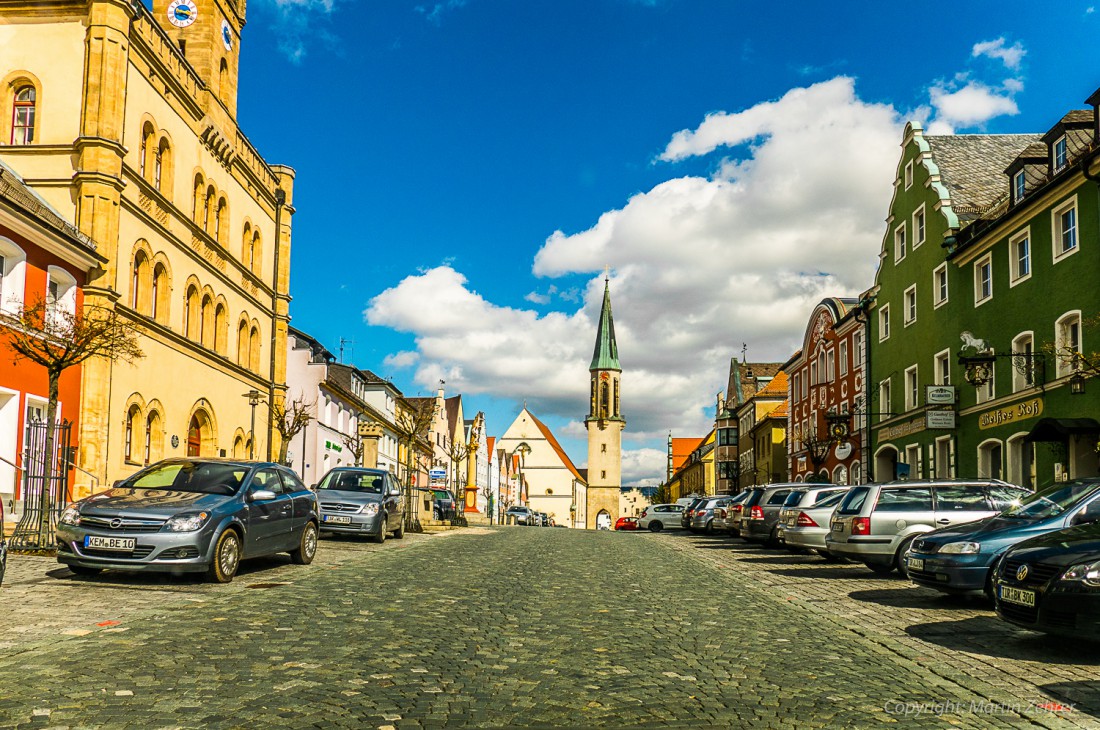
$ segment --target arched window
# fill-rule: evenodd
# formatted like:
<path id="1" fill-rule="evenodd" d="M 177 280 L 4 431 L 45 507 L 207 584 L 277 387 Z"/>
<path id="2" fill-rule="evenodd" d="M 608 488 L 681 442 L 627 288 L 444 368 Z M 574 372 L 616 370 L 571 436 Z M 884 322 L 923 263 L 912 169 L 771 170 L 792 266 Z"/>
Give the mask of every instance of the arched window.
<path id="1" fill-rule="evenodd" d="M 234 440 L 232 450 L 232 455 L 234 459 L 241 459 L 246 458 L 247 454 L 245 450 L 245 444 L 244 439 L 241 435 L 237 435 Z"/>
<path id="2" fill-rule="evenodd" d="M 252 232 L 251 225 L 246 222 L 243 231 L 241 251 L 241 261 L 250 271 L 252 267 Z"/>
<path id="3" fill-rule="evenodd" d="M 67 270 L 55 266 L 48 266 L 47 309 L 47 321 L 49 326 L 55 329 L 66 329 L 68 324 L 76 313 L 76 280 Z"/>
<path id="4" fill-rule="evenodd" d="M 201 331 L 198 330 L 199 318 L 199 300 L 198 291 L 193 284 L 187 288 L 185 299 L 184 324 L 184 335 L 190 339 L 198 341 Z"/>
<path id="5" fill-rule="evenodd" d="M 219 302 L 215 308 L 214 335 L 213 339 L 214 345 L 214 350 L 218 353 L 223 355 L 226 354 L 227 324 L 227 313 L 225 305 Z"/>
<path id="6" fill-rule="evenodd" d="M 167 272 L 163 264 L 157 263 L 154 268 L 152 277 L 150 298 L 151 302 L 150 317 L 161 323 L 168 321 L 168 306 L 169 288 L 167 280 Z"/>
<path id="7" fill-rule="evenodd" d="M 139 174 L 144 179 L 148 179 L 148 173 L 150 169 L 150 157 L 152 153 L 154 134 L 153 124 L 147 121 L 143 126 L 140 137 L 139 154 Z"/>
<path id="8" fill-rule="evenodd" d="M 159 412 L 152 410 L 146 420 L 145 440 L 143 454 L 143 463 L 147 465 L 161 458 L 162 450 L 163 430 L 161 418 Z"/>
<path id="9" fill-rule="evenodd" d="M 200 318 L 199 337 L 201 344 L 206 347 L 212 348 L 214 341 L 214 318 L 213 299 L 208 295 L 204 295 L 201 302 Z"/>
<path id="10" fill-rule="evenodd" d="M 222 57 L 219 67 L 219 89 L 220 95 L 223 100 L 228 100 L 230 94 L 228 65 L 226 59 Z"/>
<path id="11" fill-rule="evenodd" d="M 260 369 L 260 348 L 261 350 L 259 329 L 257 325 L 253 324 L 250 331 L 249 342 L 249 366 L 252 371 L 258 373 Z"/>
<path id="12" fill-rule="evenodd" d="M 862 466 L 860 462 L 857 461 L 852 464 L 850 482 L 853 485 L 858 485 L 862 483 L 862 479 L 861 474 Z"/>
<path id="13" fill-rule="evenodd" d="M 0 311 L 17 312 L 23 307 L 26 267 L 26 253 L 12 241 L 6 238 L 0 237 Z"/>
<path id="14" fill-rule="evenodd" d="M 239 325 L 237 343 L 237 364 L 243 367 L 247 367 L 250 361 L 249 344 L 249 332 L 248 323 L 242 320 Z"/>
<path id="15" fill-rule="evenodd" d="M 1057 371 L 1058 376 L 1062 377 L 1071 374 L 1080 368 L 1079 358 L 1083 350 L 1081 320 L 1081 311 L 1073 311 L 1063 315 L 1056 323 L 1055 339 Z"/>
<path id="16" fill-rule="evenodd" d="M 35 139 L 36 109 L 36 89 L 32 86 L 26 85 L 17 89 L 14 96 L 11 141 L 11 145 L 28 145 L 33 143 Z"/>
<path id="17" fill-rule="evenodd" d="M 136 454 L 135 449 L 135 437 L 141 426 L 141 415 L 139 407 L 135 404 L 130 407 L 128 411 L 125 425 L 124 448 L 124 460 L 128 463 L 135 463 L 135 458 Z"/>
<path id="18" fill-rule="evenodd" d="M 166 141 L 162 140 L 156 148 L 154 155 L 153 172 L 153 185 L 158 191 L 162 190 L 162 183 L 164 168 L 164 157 L 166 149 Z"/>
<path id="19" fill-rule="evenodd" d="M 135 256 L 133 267 L 131 307 L 142 314 L 151 314 L 153 310 L 153 295 L 152 290 L 153 284 L 149 259 L 145 252 L 139 250 Z"/>
<path id="20" fill-rule="evenodd" d="M 262 268 L 262 242 L 259 230 L 255 230 L 253 234 L 252 244 L 249 265 L 249 269 L 254 273 L 259 275 Z"/>
<path id="21" fill-rule="evenodd" d="M 215 190 L 213 186 L 208 186 L 203 208 L 203 230 L 210 234 L 212 221 L 211 218 L 212 214 L 216 214 L 215 205 Z"/>
<path id="22" fill-rule="evenodd" d="M 223 233 L 228 232 L 228 204 L 223 196 L 218 202 L 216 219 L 215 223 L 214 238 L 220 244 L 224 245 L 223 237 Z"/>
<path id="23" fill-rule="evenodd" d="M 1003 478 L 1002 466 L 1003 462 L 1003 450 L 1002 443 L 994 438 L 982 443 L 978 448 L 978 478 L 987 479 L 999 479 Z"/>

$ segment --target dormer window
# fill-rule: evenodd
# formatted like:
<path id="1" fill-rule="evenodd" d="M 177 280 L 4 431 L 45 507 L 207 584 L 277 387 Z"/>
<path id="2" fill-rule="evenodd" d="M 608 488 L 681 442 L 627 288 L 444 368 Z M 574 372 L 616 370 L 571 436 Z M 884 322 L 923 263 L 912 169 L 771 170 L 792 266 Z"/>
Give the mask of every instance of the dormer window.
<path id="1" fill-rule="evenodd" d="M 1066 137 L 1064 136 L 1056 141 L 1053 146 L 1053 162 L 1054 172 L 1058 172 L 1066 166 L 1067 160 L 1067 150 Z"/>
<path id="2" fill-rule="evenodd" d="M 1026 193 L 1026 185 L 1025 172 L 1021 169 L 1012 177 L 1013 195 L 1014 202 L 1018 202 L 1022 200 Z"/>

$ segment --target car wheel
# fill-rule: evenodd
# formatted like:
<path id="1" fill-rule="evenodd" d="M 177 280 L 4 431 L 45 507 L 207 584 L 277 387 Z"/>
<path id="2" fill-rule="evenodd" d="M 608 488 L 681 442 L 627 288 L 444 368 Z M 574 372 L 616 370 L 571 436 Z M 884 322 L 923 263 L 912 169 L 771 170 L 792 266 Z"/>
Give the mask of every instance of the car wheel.
<path id="1" fill-rule="evenodd" d="M 995 602 L 995 591 L 993 582 L 994 574 L 996 567 L 996 560 L 994 566 L 989 569 L 983 590 L 983 594 L 986 599 L 991 602 Z"/>
<path id="2" fill-rule="evenodd" d="M 704 530 L 707 535 L 712 535 L 714 530 L 713 525 L 713 520 L 711 520 L 706 523 Z"/>
<path id="3" fill-rule="evenodd" d="M 403 539 L 405 532 L 405 528 L 404 519 L 402 518 L 399 523 L 399 526 L 394 530 L 393 537 L 396 539 Z"/>
<path id="4" fill-rule="evenodd" d="M 241 553 L 240 538 L 234 529 L 225 529 L 217 539 L 212 562 L 207 571 L 207 577 L 209 581 L 219 583 L 228 583 L 232 581 L 238 569 Z"/>
<path id="5" fill-rule="evenodd" d="M 912 536 L 905 540 L 899 547 L 895 557 L 895 566 L 903 578 L 908 578 L 908 570 L 905 556 L 916 536 Z"/>
<path id="6" fill-rule="evenodd" d="M 89 567 L 74 565 L 69 565 L 68 568 L 74 574 L 78 576 L 92 576 L 97 575 L 104 569 L 96 567 Z"/>
<path id="7" fill-rule="evenodd" d="M 381 544 L 385 542 L 387 535 L 387 516 L 383 514 L 384 515 L 380 515 L 380 524 L 378 534 L 374 536 L 374 542 Z"/>
<path id="8" fill-rule="evenodd" d="M 649 524 L 648 529 L 652 532 L 660 532 L 663 528 L 663 523 L 658 520 L 654 520 Z"/>
<path id="9" fill-rule="evenodd" d="M 896 567 L 892 562 L 887 564 L 871 563 L 864 563 L 868 568 L 877 574 L 882 575 L 886 575 L 892 573 Z"/>
<path id="10" fill-rule="evenodd" d="M 300 565 L 309 565 L 313 560 L 317 551 L 318 533 L 317 526 L 312 522 L 308 522 L 301 536 L 298 548 L 290 553 L 293 563 Z"/>
<path id="11" fill-rule="evenodd" d="M 768 537 L 764 542 L 765 547 L 772 548 L 778 547 L 780 544 L 780 540 L 778 536 L 778 526 L 773 527 Z"/>

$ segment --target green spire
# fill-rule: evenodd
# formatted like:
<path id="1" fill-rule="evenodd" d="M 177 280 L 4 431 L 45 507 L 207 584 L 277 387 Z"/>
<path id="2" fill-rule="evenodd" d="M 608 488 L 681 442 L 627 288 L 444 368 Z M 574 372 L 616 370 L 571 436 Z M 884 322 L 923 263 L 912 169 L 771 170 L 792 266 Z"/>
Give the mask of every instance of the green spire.
<path id="1" fill-rule="evenodd" d="M 605 278 L 605 289 L 597 335 L 590 370 L 610 370 L 621 371 L 618 356 L 610 298 L 609 287 L 609 280 Z"/>

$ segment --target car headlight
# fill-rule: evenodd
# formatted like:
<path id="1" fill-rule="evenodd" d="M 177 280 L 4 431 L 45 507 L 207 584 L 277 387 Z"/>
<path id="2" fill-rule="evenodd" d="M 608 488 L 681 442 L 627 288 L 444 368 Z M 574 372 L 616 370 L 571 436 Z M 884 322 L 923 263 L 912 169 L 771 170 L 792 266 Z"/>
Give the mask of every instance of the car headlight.
<path id="1" fill-rule="evenodd" d="M 956 542 L 949 543 L 941 547 L 938 552 L 941 554 L 975 554 L 980 552 L 981 547 L 980 543 L 974 542 Z"/>
<path id="2" fill-rule="evenodd" d="M 362 510 L 362 514 L 366 516 L 373 516 L 378 514 L 380 505 L 377 503 L 368 503 Z"/>
<path id="3" fill-rule="evenodd" d="M 63 511 L 59 518 L 59 523 L 66 525 L 78 525 L 80 521 L 80 513 L 78 508 L 74 505 L 70 505 Z"/>
<path id="4" fill-rule="evenodd" d="M 195 531 L 201 528 L 210 516 L 208 512 L 193 513 L 177 515 L 168 519 L 164 525 L 164 529 L 171 532 L 186 532 Z"/>
<path id="5" fill-rule="evenodd" d="M 1100 587 L 1100 561 L 1091 563 L 1074 565 L 1064 572 L 1060 580 L 1072 582 L 1080 582 L 1093 587 Z"/>

